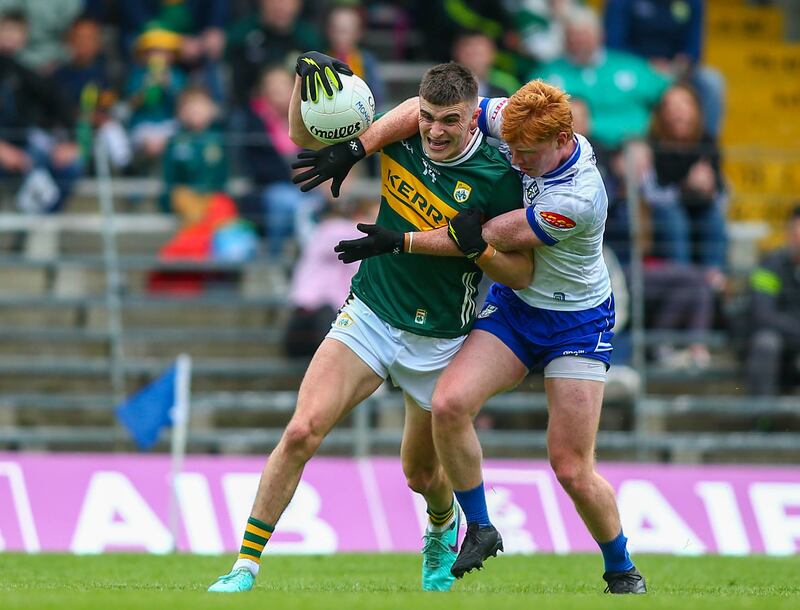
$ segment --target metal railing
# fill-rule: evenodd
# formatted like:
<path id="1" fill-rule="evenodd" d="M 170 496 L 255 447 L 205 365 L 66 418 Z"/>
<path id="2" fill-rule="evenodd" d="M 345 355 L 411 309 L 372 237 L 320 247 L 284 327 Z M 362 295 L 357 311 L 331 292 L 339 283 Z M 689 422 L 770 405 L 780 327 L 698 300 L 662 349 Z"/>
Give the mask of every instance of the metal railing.
<path id="1" fill-rule="evenodd" d="M 97 155 L 98 177 L 78 190 L 98 198 L 98 213 L 38 217 L 0 213 L 0 232 L 46 232 L 75 231 L 101 235 L 101 253 L 40 256 L 15 253 L 1 255 L 0 269 L 53 269 L 70 265 L 103 273 L 103 293 L 72 295 L 0 293 L 0 307 L 88 310 L 95 307 L 104 311 L 104 323 L 88 327 L 36 327 L 0 326 L 0 341 L 39 341 L 51 343 L 93 342 L 108 346 L 107 357 L 67 358 L 17 355 L 0 357 L 0 379 L 34 374 L 41 377 L 82 376 L 107 380 L 107 390 L 100 392 L 21 392 L 9 389 L 0 390 L 0 443 L 12 447 L 79 447 L 131 448 L 123 431 L 116 427 L 20 425 L 14 415 L 24 411 L 89 411 L 108 414 L 135 382 L 154 376 L 168 363 L 169 357 L 131 356 L 130 349 L 142 343 L 168 347 L 172 341 L 278 343 L 282 334 L 278 325 L 257 328 L 184 326 L 130 325 L 125 316 L 131 312 L 240 307 L 286 310 L 285 294 L 206 293 L 190 299 L 148 295 L 131 291 L 124 280 L 125 273 L 153 270 L 190 270 L 243 271 L 275 262 L 260 260 L 242 264 L 184 261 L 164 262 L 155 255 L 122 255 L 116 239 L 120 234 L 170 233 L 177 225 L 171 216 L 117 213 L 113 199 L 121 193 L 136 194 L 139 183 L 155 195 L 154 182 L 113 178 L 101 151 Z M 671 430 L 669 419 L 690 414 L 745 419 L 763 415 L 800 418 L 800 400 L 791 397 L 758 400 L 731 396 L 654 396 L 650 384 L 682 378 L 682 386 L 737 374 L 735 368 L 672 373 L 660 371 L 648 363 L 648 347 L 667 341 L 677 345 L 695 340 L 689 332 L 652 332 L 645 327 L 643 257 L 638 206 L 629 206 L 631 261 L 628 278 L 631 297 L 632 365 L 644 382 L 612 406 L 630 415 L 621 429 L 600 432 L 599 450 L 620 451 L 650 459 L 655 455 L 678 456 L 746 452 L 779 452 L 794 456 L 800 447 L 800 435 L 795 427 L 784 432 Z M 262 451 L 276 444 L 281 428 L 252 429 L 216 427 L 209 415 L 232 412 L 243 414 L 271 413 L 288 416 L 296 401 L 295 391 L 219 392 L 204 390 L 194 394 L 193 408 L 200 421 L 189 433 L 189 448 L 206 451 Z M 541 425 L 547 402 L 540 390 L 510 393 L 491 400 L 484 412 L 489 416 L 539 418 L 536 429 L 520 428 L 515 424 L 479 432 L 488 452 L 543 452 L 547 444 Z M 332 451 L 348 451 L 360 455 L 375 451 L 397 450 L 401 436 L 400 428 L 377 423 L 383 415 L 403 408 L 400 396 L 391 393 L 366 400 L 342 429 L 335 431 L 323 446 Z M 196 360 L 195 375 L 232 381 L 265 377 L 300 379 L 306 363 L 278 358 L 209 358 Z M 702 336 L 711 348 L 726 349 L 726 336 L 718 331 Z M 627 187 L 629 200 L 639 200 L 637 177 L 629 164 Z M 752 231 L 741 239 L 756 240 L 760 231 Z M 365 182 L 364 193 L 375 188 L 375 182 Z M 746 150 L 740 158 L 752 158 Z"/>

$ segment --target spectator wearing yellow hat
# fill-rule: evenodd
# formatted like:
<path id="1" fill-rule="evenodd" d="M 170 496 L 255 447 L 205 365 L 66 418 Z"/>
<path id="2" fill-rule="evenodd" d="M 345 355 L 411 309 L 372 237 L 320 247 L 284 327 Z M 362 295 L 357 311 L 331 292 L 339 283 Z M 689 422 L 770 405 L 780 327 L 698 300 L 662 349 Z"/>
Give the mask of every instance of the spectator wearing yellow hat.
<path id="1" fill-rule="evenodd" d="M 125 96 L 132 113 L 130 119 L 131 138 L 135 152 L 149 160 L 160 158 L 169 138 L 176 132 L 175 112 L 177 98 L 186 85 L 187 79 L 183 71 L 174 65 L 182 40 L 181 35 L 167 29 L 157 23 L 152 23 L 137 39 L 135 47 L 137 63 L 129 73 L 125 89 Z"/>

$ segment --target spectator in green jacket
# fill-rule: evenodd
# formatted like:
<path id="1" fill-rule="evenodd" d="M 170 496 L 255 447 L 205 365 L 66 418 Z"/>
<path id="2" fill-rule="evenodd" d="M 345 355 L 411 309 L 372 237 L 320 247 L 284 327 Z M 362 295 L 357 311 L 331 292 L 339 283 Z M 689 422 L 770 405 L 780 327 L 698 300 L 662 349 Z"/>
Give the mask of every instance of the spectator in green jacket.
<path id="1" fill-rule="evenodd" d="M 594 138 L 609 149 L 619 148 L 627 139 L 643 137 L 647 132 L 651 112 L 670 83 L 670 79 L 654 70 L 645 60 L 629 53 L 609 50 L 603 46 L 603 29 L 598 15 L 589 7 L 575 7 L 568 12 L 566 23 L 566 56 L 545 65 L 531 74 L 529 78 L 541 78 L 564 89 L 572 96 L 583 98 L 587 103 L 593 116 Z"/>
<path id="2" fill-rule="evenodd" d="M 215 126 L 218 109 L 210 94 L 202 87 L 189 87 L 182 92 L 178 101 L 178 131 L 170 138 L 162 160 L 164 188 L 164 208 L 172 209 L 172 191 L 179 186 L 186 187 L 199 194 L 208 194 L 225 191 L 228 174 L 228 158 L 222 133 Z"/>

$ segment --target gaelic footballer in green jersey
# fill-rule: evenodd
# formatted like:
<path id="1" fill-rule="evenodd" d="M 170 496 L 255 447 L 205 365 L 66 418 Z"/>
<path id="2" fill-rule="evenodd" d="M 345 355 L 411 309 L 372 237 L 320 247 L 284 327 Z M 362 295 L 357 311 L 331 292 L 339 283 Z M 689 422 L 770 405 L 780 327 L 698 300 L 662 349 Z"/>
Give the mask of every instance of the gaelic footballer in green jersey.
<path id="1" fill-rule="evenodd" d="M 381 151 L 381 202 L 377 225 L 400 232 L 426 231 L 444 226 L 460 211 L 470 208 L 478 209 L 488 219 L 521 206 L 522 196 L 521 183 L 517 174 L 504 160 L 501 154 L 486 142 L 480 131 L 476 131 L 465 149 L 454 159 L 437 162 L 426 156 L 419 134 L 388 146 Z M 455 337 L 469 333 L 476 311 L 475 298 L 482 271 L 466 258 L 400 255 L 371 257 L 363 261 L 353 281 L 353 292 L 381 318 L 393 326 L 418 334 L 437 337 Z"/>
<path id="2" fill-rule="evenodd" d="M 451 571 L 456 555 L 459 517 L 452 486 L 441 467 L 434 447 L 430 413 L 433 391 L 440 375 L 462 345 L 474 319 L 476 291 L 480 269 L 462 257 L 448 259 L 400 254 L 365 261 L 353 282 L 353 297 L 343 306 L 333 326 L 311 360 L 298 393 L 296 409 L 262 473 L 239 556 L 232 569 L 209 588 L 217 593 L 251 590 L 259 571 L 261 555 L 296 489 L 305 466 L 330 430 L 389 377 L 403 390 L 406 414 L 401 452 L 403 470 L 410 488 L 424 497 L 429 517 L 423 539 L 422 586 L 425 590 L 449 590 L 455 578 Z M 419 89 L 424 100 L 418 104 L 419 125 L 402 134 L 406 139 L 383 149 L 381 205 L 378 220 L 392 236 L 388 251 L 402 251 L 404 237 L 443 227 L 462 210 L 476 210 L 490 218 L 521 206 L 521 184 L 516 174 L 477 129 L 477 84 L 472 73 L 457 64 L 441 64 L 426 72 Z M 327 69 L 338 70 L 334 59 L 320 54 L 303 54 L 294 87 L 289 114 L 291 136 L 295 143 L 318 150 L 302 153 L 294 169 L 306 169 L 295 177 L 306 191 L 331 177 L 334 197 L 349 168 L 369 151 L 375 152 L 368 139 L 350 141 L 322 148 L 304 128 L 298 107 L 305 91 L 300 81 L 327 77 Z M 532 268 L 529 257 L 496 256 L 495 268 L 512 268 L 529 281 Z"/>

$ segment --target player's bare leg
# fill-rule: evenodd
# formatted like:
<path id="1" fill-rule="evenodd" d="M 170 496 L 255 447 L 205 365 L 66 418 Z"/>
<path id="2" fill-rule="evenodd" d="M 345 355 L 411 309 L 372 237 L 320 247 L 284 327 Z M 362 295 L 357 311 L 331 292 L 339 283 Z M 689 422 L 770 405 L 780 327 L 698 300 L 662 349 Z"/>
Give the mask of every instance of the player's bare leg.
<path id="1" fill-rule="evenodd" d="M 424 497 L 427 505 L 428 521 L 424 538 L 422 573 L 422 586 L 424 590 L 445 591 L 451 588 L 454 578 L 450 571 L 457 554 L 457 543 L 460 520 L 460 511 L 454 500 L 453 489 L 437 457 L 432 436 L 432 418 L 430 412 L 421 408 L 413 399 L 405 394 L 405 422 L 401 450 L 402 467 L 409 487 Z"/>
<path id="2" fill-rule="evenodd" d="M 374 392 L 384 381 L 344 344 L 333 339 L 325 339 L 315 354 L 301 384 L 295 411 L 276 448 L 270 455 L 263 470 L 239 556 L 231 573 L 218 580 L 210 590 L 217 591 L 246 590 L 252 587 L 252 579 L 257 573 L 261 554 L 278 520 L 293 497 L 306 463 L 314 454 L 327 434 L 352 408 Z M 227 583 L 222 580 L 229 577 L 238 581 L 240 576 L 250 583 L 242 582 L 243 588 L 232 588 L 237 582 Z M 247 570 L 252 576 L 247 578 Z"/>
<path id="3" fill-rule="evenodd" d="M 545 380 L 549 415 L 547 435 L 548 453 L 551 465 L 558 480 L 575 504 L 576 509 L 594 538 L 600 541 L 612 540 L 619 533 L 621 524 L 613 489 L 607 481 L 596 472 L 594 459 L 595 443 L 603 397 L 604 383 L 599 381 L 554 378 Z"/>
<path id="4" fill-rule="evenodd" d="M 432 435 L 432 414 L 419 406 L 409 396 L 404 395 L 405 419 L 401 450 L 402 466 L 409 488 L 425 497 L 428 508 L 437 513 L 442 513 L 451 507 L 453 500 L 453 489 L 437 456 Z"/>
<path id="5" fill-rule="evenodd" d="M 612 592 L 645 592 L 644 580 L 634 567 L 627 552 L 614 490 L 595 469 L 595 444 L 603 398 L 604 383 L 600 381 L 559 378 L 545 379 L 549 416 L 547 439 L 549 460 L 559 482 L 570 497 L 590 533 L 600 546 L 606 562 L 606 579 Z"/>
<path id="6" fill-rule="evenodd" d="M 527 375 L 527 369 L 511 350 L 496 337 L 488 332 L 476 330 L 469 335 L 461 349 L 439 379 L 433 396 L 433 436 L 437 454 L 453 486 L 457 498 L 467 518 L 467 534 L 458 557 L 452 568 L 453 575 L 457 578 L 474 568 L 480 568 L 486 558 L 502 550 L 502 539 L 488 517 L 482 477 L 482 450 L 472 420 L 485 402 L 493 395 L 516 386 Z"/>

